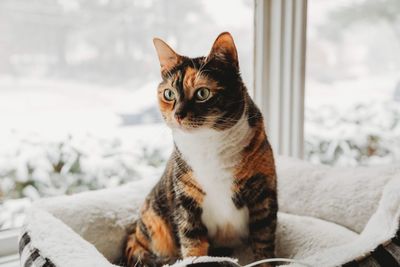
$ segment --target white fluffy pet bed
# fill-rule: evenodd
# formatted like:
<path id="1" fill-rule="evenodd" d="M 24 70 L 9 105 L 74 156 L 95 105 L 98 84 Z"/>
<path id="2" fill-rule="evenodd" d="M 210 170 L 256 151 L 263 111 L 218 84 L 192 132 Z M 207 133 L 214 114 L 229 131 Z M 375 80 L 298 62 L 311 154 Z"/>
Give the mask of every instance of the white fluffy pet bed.
<path id="1" fill-rule="evenodd" d="M 400 166 L 344 168 L 336 168 L 313 165 L 302 161 L 286 158 L 278 158 L 277 163 L 278 170 L 279 206 L 277 237 L 277 256 L 299 260 L 311 266 L 399 266 L 400 258 L 399 224 L 400 210 Z M 154 178 L 131 183 L 121 187 L 47 199 L 35 203 L 28 214 L 25 227 L 20 240 L 21 266 L 94 267 L 102 267 L 119 266 L 125 239 L 137 214 L 142 201 L 157 179 Z M 211 266 L 209 263 L 195 264 L 203 261 L 216 261 L 221 260 L 234 265 L 230 259 L 211 259 L 207 256 L 195 259 L 188 259 L 174 265 L 181 266 Z M 235 255 L 242 266 L 251 261 L 250 254 L 244 251 Z M 288 266 L 302 266 L 293 263 Z"/>

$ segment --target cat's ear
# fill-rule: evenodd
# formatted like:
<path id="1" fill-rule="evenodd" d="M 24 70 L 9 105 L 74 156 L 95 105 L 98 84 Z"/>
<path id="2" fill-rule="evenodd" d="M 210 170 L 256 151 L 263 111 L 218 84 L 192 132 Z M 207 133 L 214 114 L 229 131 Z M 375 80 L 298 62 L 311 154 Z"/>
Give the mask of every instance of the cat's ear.
<path id="1" fill-rule="evenodd" d="M 162 71 L 171 69 L 173 67 L 178 64 L 181 60 L 181 56 L 176 53 L 169 45 L 162 40 L 158 38 L 154 38 L 153 41 L 155 47 L 157 52 L 160 63 L 161 69 Z"/>
<path id="2" fill-rule="evenodd" d="M 228 32 L 223 32 L 217 37 L 207 58 L 207 60 L 210 60 L 214 58 L 221 61 L 228 63 L 234 64 L 237 68 L 238 66 L 238 56 L 235 44 L 232 35 Z"/>

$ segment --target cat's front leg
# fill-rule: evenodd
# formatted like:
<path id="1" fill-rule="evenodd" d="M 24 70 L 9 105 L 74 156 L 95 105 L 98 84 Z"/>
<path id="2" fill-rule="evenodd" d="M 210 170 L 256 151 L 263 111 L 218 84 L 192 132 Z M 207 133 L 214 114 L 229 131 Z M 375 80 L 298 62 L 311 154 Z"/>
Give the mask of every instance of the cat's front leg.
<path id="1" fill-rule="evenodd" d="M 276 216 L 276 212 L 271 204 L 273 200 L 266 197 L 263 201 L 249 206 L 249 212 L 250 216 L 249 221 L 249 237 L 251 246 L 254 256 L 254 260 L 259 260 L 273 258 L 275 257 L 275 244 Z M 262 266 L 272 266 L 268 264 L 259 265 Z"/>
<path id="2" fill-rule="evenodd" d="M 196 203 L 192 202 L 187 207 L 181 206 L 177 209 L 175 214 L 178 227 L 178 233 L 180 241 L 181 249 L 181 254 L 183 258 L 197 256 L 204 256 L 208 255 L 209 243 L 207 235 L 207 229 L 204 225 L 201 220 L 201 209 Z"/>
<path id="3" fill-rule="evenodd" d="M 247 179 L 244 185 L 240 191 L 240 197 L 249 210 L 249 239 L 254 256 L 255 261 L 264 259 L 273 258 L 275 257 L 275 235 L 277 219 L 277 210 L 278 210 L 276 189 L 274 180 L 271 182 L 272 179 L 276 179 L 275 176 L 272 177 L 259 173 Z M 262 266 L 270 266 L 269 264 L 259 265 Z"/>

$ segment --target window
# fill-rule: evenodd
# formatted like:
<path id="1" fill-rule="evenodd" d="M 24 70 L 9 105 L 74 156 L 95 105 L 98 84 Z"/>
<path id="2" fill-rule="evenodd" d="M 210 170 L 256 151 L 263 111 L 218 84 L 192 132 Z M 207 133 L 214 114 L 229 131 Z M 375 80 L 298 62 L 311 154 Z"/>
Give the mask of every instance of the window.
<path id="1" fill-rule="evenodd" d="M 309 0 L 308 5 L 307 62 L 305 108 L 305 157 L 312 162 L 339 165 L 365 165 L 400 162 L 400 29 L 400 2 L 388 0 L 380 1 L 369 0 L 353 1 L 337 1 Z"/>
<path id="2" fill-rule="evenodd" d="M 180 53 L 191 56 L 206 55 L 219 32 L 228 30 L 232 33 L 237 43 L 242 71 L 247 85 L 252 86 L 253 38 L 253 0 L 232 1 L 228 0 L 174 1 L 157 0 L 135 1 L 100 1 L 67 0 L 51 1 L 5 0 L 0 3 L 0 230 L 22 226 L 24 211 L 32 201 L 38 198 L 115 186 L 133 180 L 160 174 L 171 148 L 170 134 L 160 118 L 156 105 L 156 85 L 160 81 L 158 60 L 152 43 L 154 35 L 163 38 Z"/>
<path id="3" fill-rule="evenodd" d="M 238 48 L 242 73 L 249 89 L 254 88 L 253 94 L 267 121 L 268 133 L 276 153 L 306 158 L 312 162 L 336 165 L 360 165 L 400 162 L 400 40 L 399 35 L 400 3 L 390 0 L 331 1 L 319 0 L 237 0 L 168 1 L 164 0 L 128 1 L 38 0 L 5 0 L 0 2 L 0 168 L 0 230 L 21 226 L 26 208 L 37 198 L 109 187 L 151 175 L 160 175 L 171 148 L 171 135 L 161 120 L 156 107 L 155 89 L 159 79 L 159 66 L 151 40 L 155 36 L 161 37 L 179 52 L 191 56 L 203 55 L 208 52 L 214 39 L 220 32 L 228 30 L 234 35 Z M 0 234 L 0 252 L 11 236 L 7 234 L 5 239 Z"/>

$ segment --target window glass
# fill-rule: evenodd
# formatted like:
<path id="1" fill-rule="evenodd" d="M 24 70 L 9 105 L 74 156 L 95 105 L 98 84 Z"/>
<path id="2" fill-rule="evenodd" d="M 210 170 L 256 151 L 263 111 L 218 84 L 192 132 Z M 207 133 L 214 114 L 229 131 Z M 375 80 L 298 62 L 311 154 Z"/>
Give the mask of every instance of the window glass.
<path id="1" fill-rule="evenodd" d="M 207 55 L 216 36 L 223 31 L 230 31 L 236 40 L 243 76 L 248 85 L 252 86 L 253 17 L 253 0 L 204 0 L 198 1 L 176 0 L 172 1 L 160 0 L 131 1 L 85 0 L 2 0 L 0 6 L 0 229 L 21 226 L 25 210 L 33 200 L 43 197 L 74 193 L 119 185 L 126 182 L 160 174 L 172 145 L 170 133 L 161 120 L 156 103 L 156 87 L 160 81 L 159 64 L 151 39 L 156 36 L 163 38 L 179 53 L 190 56 Z"/>
<path id="2" fill-rule="evenodd" d="M 400 162 L 400 12 L 400 2 L 389 0 L 378 1 L 372 0 L 342 0 L 338 1 L 310 0 L 308 14 L 306 91 L 305 118 L 305 144 L 306 158 L 312 162 L 336 165 L 367 165 Z"/>

